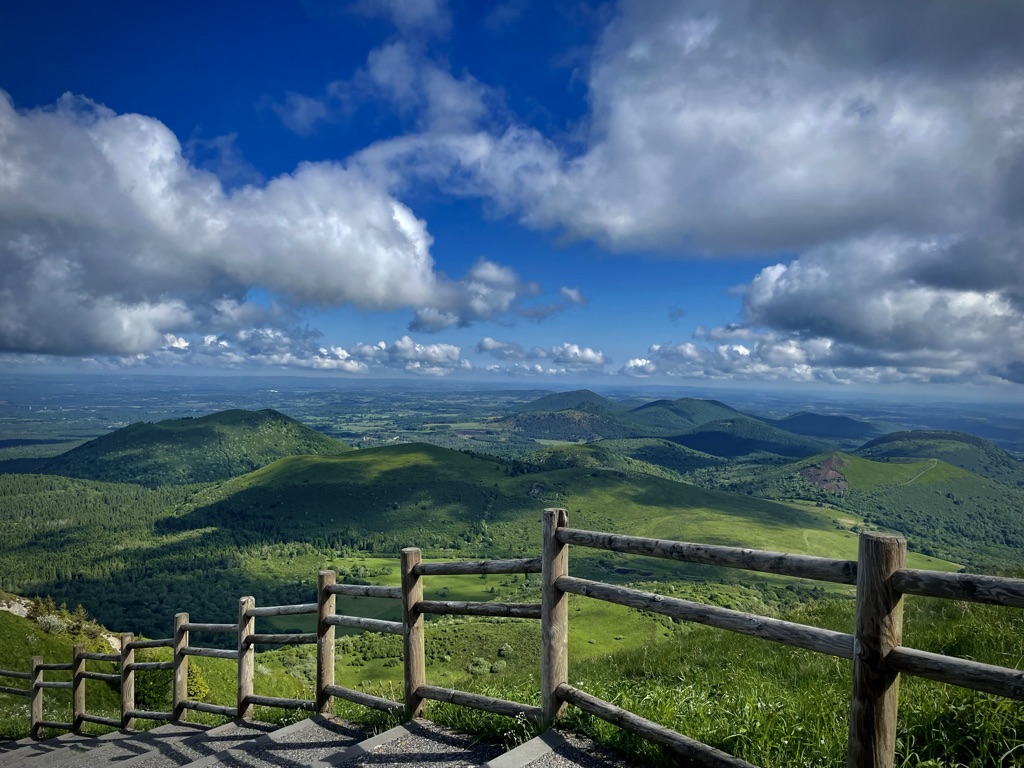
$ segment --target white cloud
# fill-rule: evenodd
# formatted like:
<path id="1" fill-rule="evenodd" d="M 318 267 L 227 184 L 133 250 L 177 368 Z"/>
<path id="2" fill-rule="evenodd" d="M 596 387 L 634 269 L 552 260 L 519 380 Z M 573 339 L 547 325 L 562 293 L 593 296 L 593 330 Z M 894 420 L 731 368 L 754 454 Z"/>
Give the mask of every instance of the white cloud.
<path id="1" fill-rule="evenodd" d="M 610 362 L 601 351 L 597 351 L 587 347 L 582 347 L 577 344 L 567 342 L 552 348 L 552 358 L 554 362 L 574 367 L 601 367 Z"/>
<path id="2" fill-rule="evenodd" d="M 448 31 L 451 21 L 450 14 L 445 0 L 355 0 L 350 6 L 351 10 L 362 15 L 388 19 L 403 35 L 430 34 L 443 34 Z"/>
<path id="3" fill-rule="evenodd" d="M 705 333 L 826 341 L 845 355 L 841 368 L 863 364 L 866 370 L 945 380 L 1024 379 L 1024 355 L 1019 344 L 1024 293 L 1024 138 L 1024 51 L 1014 33 L 1024 22 L 1024 5 L 1001 0 L 978 7 L 943 1 L 932 4 L 924 24 L 911 3 L 874 1 L 816 3 L 805 0 L 658 3 L 624 0 L 594 50 L 587 75 L 590 112 L 565 147 L 526 124 L 509 123 L 497 130 L 422 131 L 368 147 L 355 160 L 392 189 L 425 179 L 456 195 L 482 197 L 530 227 L 556 230 L 621 251 L 657 251 L 672 256 L 794 253 L 778 266 L 763 270 L 745 290 L 745 323 Z M 731 368 L 755 372 L 756 349 L 748 345 L 748 364 Z M 715 356 L 706 359 L 708 371 L 723 371 Z M 738 352 L 732 344 L 717 356 L 728 360 Z"/>
<path id="4" fill-rule="evenodd" d="M 427 224 L 359 169 L 335 163 L 305 163 L 292 173 L 227 191 L 217 177 L 190 164 L 175 136 L 159 120 L 135 114 L 120 115 L 83 98 L 66 95 L 52 108 L 19 112 L 0 91 L 0 293 L 5 307 L 0 320 L 0 351 L 65 355 L 125 355 L 160 349 L 167 335 L 218 333 L 281 321 L 288 307 L 349 305 L 368 310 L 414 309 L 420 326 L 464 325 L 511 311 L 521 291 L 531 293 L 508 268 L 481 260 L 461 282 L 435 273 Z M 282 307 L 261 308 L 244 300 L 253 287 L 279 297 Z"/>

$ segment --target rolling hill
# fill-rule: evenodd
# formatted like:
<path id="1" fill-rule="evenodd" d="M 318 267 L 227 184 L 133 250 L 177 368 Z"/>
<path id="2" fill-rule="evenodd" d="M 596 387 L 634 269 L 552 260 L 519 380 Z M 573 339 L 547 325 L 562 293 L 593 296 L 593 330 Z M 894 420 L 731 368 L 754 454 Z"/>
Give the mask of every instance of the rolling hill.
<path id="1" fill-rule="evenodd" d="M 567 392 L 562 392 L 549 394 L 527 403 L 517 405 L 510 409 L 514 412 L 521 413 L 540 411 L 560 411 L 570 409 L 577 409 L 584 404 L 598 407 L 606 411 L 625 410 L 620 408 L 612 401 L 589 390 L 584 389 Z"/>
<path id="2" fill-rule="evenodd" d="M 655 431 L 651 433 L 660 436 L 667 436 L 680 433 L 709 422 L 739 417 L 744 417 L 742 413 L 718 401 L 692 398 L 682 398 L 675 400 L 656 400 L 632 410 L 628 413 L 634 422 L 645 425 Z"/>
<path id="3" fill-rule="evenodd" d="M 817 438 L 866 441 L 876 437 L 884 431 L 874 424 L 844 416 L 829 415 L 806 412 L 799 412 L 778 420 L 766 420 L 768 423 L 795 434 Z"/>
<path id="4" fill-rule="evenodd" d="M 503 428 L 535 440 L 551 440 L 572 442 L 597 440 L 605 438 L 645 437 L 649 432 L 648 428 L 631 420 L 627 414 L 613 410 L 602 404 L 585 401 L 572 408 L 557 411 L 543 410 L 530 410 L 507 417 L 496 422 Z"/>
<path id="5" fill-rule="evenodd" d="M 178 485 L 221 480 L 251 471 L 285 456 L 304 454 L 335 455 L 353 449 L 269 408 L 261 411 L 229 410 L 202 417 L 167 420 L 154 423 L 136 423 L 90 441 L 55 458 L 34 462 L 29 471 L 109 482 L 134 483 L 153 488 L 163 485 Z"/>
<path id="6" fill-rule="evenodd" d="M 729 467 L 719 473 L 709 469 L 695 474 L 714 487 L 761 498 L 803 500 L 848 512 L 879 526 L 903 532 L 918 551 L 932 553 L 955 561 L 980 565 L 1012 562 L 1024 546 L 1024 492 L 936 459 L 882 463 L 846 453 L 834 452 L 821 454 L 778 467 Z"/>
<path id="7" fill-rule="evenodd" d="M 856 453 L 865 458 L 882 461 L 886 460 L 924 458 L 937 459 L 969 471 L 1003 483 L 1024 487 L 1024 464 L 1005 451 L 984 439 L 962 432 L 930 430 L 915 430 L 895 432 L 878 438 L 862 446 Z"/>
<path id="8" fill-rule="evenodd" d="M 434 557 L 526 556 L 539 551 L 539 510 L 551 506 L 566 506 L 575 525 L 608 531 L 846 557 L 855 556 L 856 537 L 834 525 L 834 513 L 711 490 L 640 473 L 581 466 L 512 477 L 502 462 L 424 444 L 408 444 L 323 456 L 289 456 L 251 473 L 198 489 L 172 486 L 156 489 L 37 475 L 0 475 L 0 517 L 9 535 L 0 541 L 0 572 L 5 588 L 25 594 L 52 594 L 58 601 L 81 602 L 106 625 L 154 633 L 165 632 L 171 617 L 185 603 L 207 620 L 231 614 L 239 594 L 254 594 L 262 604 L 306 600 L 318 567 L 341 556 L 394 556 L 402 546 L 417 545 Z M 598 572 L 620 581 L 680 572 L 681 564 L 649 562 L 637 567 L 626 558 L 612 567 L 606 554 L 579 551 L 574 557 L 582 574 Z M 115 515 L 108 501 L 120 498 Z"/>
<path id="9" fill-rule="evenodd" d="M 671 440 L 694 450 L 715 456 L 730 459 L 767 454 L 788 457 L 802 457 L 822 452 L 830 448 L 829 444 L 815 439 L 794 434 L 749 417 L 741 416 L 704 423 L 684 434 L 673 436 Z"/>

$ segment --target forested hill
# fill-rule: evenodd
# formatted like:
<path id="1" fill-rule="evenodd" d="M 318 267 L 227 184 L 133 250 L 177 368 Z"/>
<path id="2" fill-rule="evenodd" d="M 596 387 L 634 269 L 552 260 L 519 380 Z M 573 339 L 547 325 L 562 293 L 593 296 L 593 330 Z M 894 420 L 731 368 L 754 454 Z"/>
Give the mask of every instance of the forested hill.
<path id="1" fill-rule="evenodd" d="M 135 483 L 154 488 L 164 485 L 177 485 L 222 480 L 252 471 L 289 455 L 334 455 L 353 449 L 312 429 L 277 411 L 268 409 L 259 411 L 229 410 L 202 417 L 167 420 L 154 423 L 136 423 L 90 441 L 60 456 L 40 462 L 34 472 L 109 482 Z"/>

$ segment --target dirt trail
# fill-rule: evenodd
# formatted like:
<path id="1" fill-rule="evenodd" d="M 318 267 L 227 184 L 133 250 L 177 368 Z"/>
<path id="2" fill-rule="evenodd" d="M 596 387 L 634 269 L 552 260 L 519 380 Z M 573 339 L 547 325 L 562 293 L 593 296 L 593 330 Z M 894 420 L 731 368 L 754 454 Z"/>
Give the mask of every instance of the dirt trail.
<path id="1" fill-rule="evenodd" d="M 932 465 L 922 470 L 909 480 L 901 484 L 905 486 L 911 484 L 915 481 L 926 472 L 931 470 L 935 468 L 938 464 L 938 460 L 934 459 L 930 459 Z"/>

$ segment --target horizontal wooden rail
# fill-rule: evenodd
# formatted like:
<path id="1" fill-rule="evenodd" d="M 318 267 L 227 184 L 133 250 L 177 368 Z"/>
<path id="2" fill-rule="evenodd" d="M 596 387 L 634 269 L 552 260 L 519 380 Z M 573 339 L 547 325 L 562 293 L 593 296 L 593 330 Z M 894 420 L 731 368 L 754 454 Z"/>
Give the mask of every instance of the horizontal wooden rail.
<path id="1" fill-rule="evenodd" d="M 450 703 L 510 717 L 525 717 L 531 720 L 538 720 L 542 711 L 540 707 L 505 700 L 468 692 L 426 685 L 421 685 L 416 690 L 416 695 L 422 698 Z"/>
<path id="2" fill-rule="evenodd" d="M 755 571 L 842 584 L 856 584 L 857 562 L 818 557 L 733 547 L 672 541 L 567 528 L 559 528 L 556 533 L 558 542 L 612 551 L 710 565 Z"/>
<path id="3" fill-rule="evenodd" d="M 106 653 L 84 652 L 80 654 L 80 658 L 90 660 L 112 662 L 120 662 L 120 654 L 116 653 Z"/>
<path id="4" fill-rule="evenodd" d="M 186 656 L 196 656 L 210 658 L 238 660 L 238 651 L 234 650 L 218 649 L 188 646 L 182 649 L 181 653 Z"/>
<path id="5" fill-rule="evenodd" d="M 40 720 L 36 725 L 37 728 L 45 728 L 58 730 L 73 731 L 75 730 L 75 725 L 71 723 L 56 721 L 52 721 Z"/>
<path id="6" fill-rule="evenodd" d="M 238 632 L 238 624 L 210 623 L 185 622 L 181 625 L 180 630 L 190 632 Z"/>
<path id="7" fill-rule="evenodd" d="M 890 669 L 940 682 L 1019 700 L 1024 700 L 1024 672 L 1016 670 L 904 647 L 898 647 L 889 652 L 885 659 L 885 665 Z"/>
<path id="8" fill-rule="evenodd" d="M 555 691 L 559 698 L 599 718 L 635 733 L 649 740 L 663 745 L 699 764 L 713 768 L 755 768 L 757 767 L 741 759 L 685 736 L 566 684 L 560 684 Z"/>
<path id="9" fill-rule="evenodd" d="M 0 670 L 0 677 L 9 677 L 15 679 L 28 680 L 32 680 L 32 673 L 28 672 L 5 670 Z"/>
<path id="10" fill-rule="evenodd" d="M 47 689 L 72 689 L 73 685 L 72 681 L 37 681 L 33 687 Z"/>
<path id="11" fill-rule="evenodd" d="M 96 715 L 84 713 L 79 717 L 83 722 L 87 722 L 105 726 L 117 729 L 121 729 L 121 721 Z"/>
<path id="12" fill-rule="evenodd" d="M 56 671 L 71 671 L 74 666 L 70 663 L 45 663 L 37 665 L 37 669 L 41 670 Z"/>
<path id="13" fill-rule="evenodd" d="M 173 713 L 167 712 L 152 711 L 146 710 L 133 709 L 126 713 L 127 718 L 152 720 L 159 721 L 172 721 L 174 717 Z"/>
<path id="14" fill-rule="evenodd" d="M 684 600 L 573 577 L 561 577 L 556 580 L 556 586 L 563 591 L 669 616 L 842 658 L 852 659 L 854 644 L 852 635 Z"/>
<path id="15" fill-rule="evenodd" d="M 453 601 L 418 601 L 416 605 L 416 610 L 422 613 L 438 615 L 459 615 L 501 617 L 511 617 L 537 619 L 541 619 L 541 605 L 528 603 L 467 602 Z"/>
<path id="16" fill-rule="evenodd" d="M 269 606 L 248 608 L 245 612 L 245 618 L 293 615 L 315 614 L 318 613 L 318 603 L 308 603 L 306 604 L 301 604 L 278 606 Z"/>
<path id="17" fill-rule="evenodd" d="M 518 559 L 421 563 L 414 567 L 414 574 L 419 576 L 434 575 L 469 575 L 492 574 L 516 574 L 541 573 L 541 559 L 537 557 Z"/>
<path id="18" fill-rule="evenodd" d="M 237 718 L 238 712 L 236 707 L 225 706 L 190 700 L 184 700 L 179 703 L 182 708 L 232 718 Z"/>
<path id="19" fill-rule="evenodd" d="M 366 631 L 393 634 L 403 634 L 403 623 L 390 621 L 343 615 L 338 614 L 326 617 L 325 622 L 329 625 L 349 628 L 362 629 Z"/>
<path id="20" fill-rule="evenodd" d="M 901 569 L 892 575 L 891 582 L 894 589 L 900 593 L 1017 607 L 1024 607 L 1024 579 L 957 573 L 945 573 L 932 571 L 911 569 Z"/>
<path id="21" fill-rule="evenodd" d="M 368 597 L 388 599 L 401 599 L 402 596 L 400 587 L 396 587 L 372 585 L 364 585 L 340 583 L 335 583 L 325 587 L 328 594 L 361 597 Z"/>
<path id="22" fill-rule="evenodd" d="M 315 711 L 316 707 L 316 702 L 311 700 L 275 697 L 269 696 L 249 695 L 245 697 L 246 704 L 251 704 L 277 708 L 290 709 L 297 709 L 309 711 Z"/>
<path id="23" fill-rule="evenodd" d="M 378 710 L 394 712 L 405 709 L 403 704 L 359 691 L 335 685 L 328 685 L 323 688 L 325 694 L 332 697 L 338 698 Z"/>
<path id="24" fill-rule="evenodd" d="M 289 633 L 285 634 L 255 634 L 249 635 L 244 638 L 245 645 L 260 644 L 292 645 L 305 644 L 313 644 L 317 643 L 317 633 L 306 633 L 302 634 L 294 633 Z"/>
<path id="25" fill-rule="evenodd" d="M 136 662 L 125 665 L 124 668 L 127 671 L 146 671 L 169 670 L 174 668 L 174 661 L 167 661 L 165 662 Z"/>
<path id="26" fill-rule="evenodd" d="M 83 679 L 89 679 L 115 683 L 119 683 L 121 678 L 119 673 L 104 673 L 87 670 L 83 670 L 76 675 Z"/>
<path id="27" fill-rule="evenodd" d="M 0 686 L 0 694 L 5 694 L 30 697 L 33 692 L 29 689 L 23 689 L 4 686 Z"/>
<path id="28" fill-rule="evenodd" d="M 165 638 L 161 639 L 139 640 L 129 642 L 126 646 L 126 650 L 132 650 L 158 648 L 173 647 L 174 643 L 174 638 Z"/>

